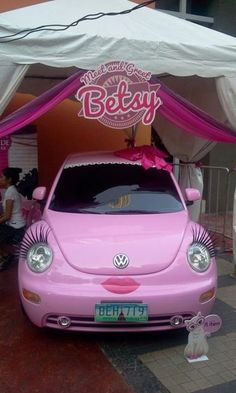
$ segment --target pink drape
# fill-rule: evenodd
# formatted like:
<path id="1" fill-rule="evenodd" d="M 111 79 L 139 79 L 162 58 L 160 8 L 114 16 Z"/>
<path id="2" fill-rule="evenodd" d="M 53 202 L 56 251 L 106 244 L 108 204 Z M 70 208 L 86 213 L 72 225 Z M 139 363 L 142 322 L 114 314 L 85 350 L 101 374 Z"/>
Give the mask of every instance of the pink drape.
<path id="1" fill-rule="evenodd" d="M 83 74 L 85 72 L 81 70 L 79 71 L 60 83 L 41 95 L 14 112 L 5 118 L 0 121 L 0 138 L 10 134 L 19 129 L 29 124 L 47 112 L 61 102 L 66 98 L 73 94 L 81 85 L 80 78 Z"/>
<path id="2" fill-rule="evenodd" d="M 219 142 L 236 143 L 236 132 L 203 112 L 169 89 L 153 75 L 151 83 L 160 83 L 161 87 L 158 93 L 164 103 L 159 109 L 160 115 L 163 116 L 176 126 L 196 136 L 210 140 Z M 84 72 L 81 70 L 40 96 L 0 121 L 0 138 L 10 134 L 32 122 L 39 117 L 44 114 L 66 98 L 75 93 L 81 85 L 80 79 Z"/>
<path id="3" fill-rule="evenodd" d="M 159 108 L 158 112 L 164 117 L 176 126 L 198 137 L 205 139 L 219 142 L 236 143 L 236 131 L 226 126 L 192 104 L 168 88 L 161 82 L 159 81 L 161 88 L 158 93 L 164 104 Z M 158 80 L 154 76 L 152 79 L 155 84 Z"/>

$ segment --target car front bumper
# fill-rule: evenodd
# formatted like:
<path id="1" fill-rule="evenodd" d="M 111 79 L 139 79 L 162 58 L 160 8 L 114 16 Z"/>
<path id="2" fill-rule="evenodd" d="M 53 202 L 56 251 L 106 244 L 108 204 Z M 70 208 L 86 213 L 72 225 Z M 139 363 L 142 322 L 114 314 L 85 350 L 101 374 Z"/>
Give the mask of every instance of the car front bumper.
<path id="1" fill-rule="evenodd" d="M 175 266 L 170 266 L 169 271 L 143 276 L 134 276 L 135 280 L 140 282 L 139 287 L 131 293 L 121 294 L 112 293 L 106 290 L 101 284 L 106 277 L 84 274 L 73 269 L 68 267 L 68 274 L 64 271 L 63 277 L 60 273 L 60 269 L 42 274 L 35 274 L 30 271 L 22 259 L 19 266 L 19 285 L 21 301 L 25 311 L 32 322 L 39 327 L 62 328 L 58 323 L 58 317 L 65 316 L 71 319 L 71 323 L 67 330 L 112 332 L 117 331 L 148 331 L 165 330 L 184 327 L 184 323 L 177 326 L 172 326 L 171 319 L 175 315 L 182 316 L 183 320 L 189 319 L 200 311 L 203 315 L 208 315 L 214 305 L 215 295 L 209 300 L 203 303 L 200 302 L 200 296 L 213 288 L 217 286 L 215 263 L 207 273 L 200 275 L 190 269 L 187 276 L 178 282 L 175 282 Z M 148 305 L 149 320 L 145 322 L 134 323 L 122 322 L 96 322 L 94 318 L 95 310 L 95 304 L 104 303 L 122 303 L 120 302 L 135 303 L 143 303 Z M 36 304 L 26 299 L 23 294 L 24 289 L 38 295 L 41 303 Z"/>

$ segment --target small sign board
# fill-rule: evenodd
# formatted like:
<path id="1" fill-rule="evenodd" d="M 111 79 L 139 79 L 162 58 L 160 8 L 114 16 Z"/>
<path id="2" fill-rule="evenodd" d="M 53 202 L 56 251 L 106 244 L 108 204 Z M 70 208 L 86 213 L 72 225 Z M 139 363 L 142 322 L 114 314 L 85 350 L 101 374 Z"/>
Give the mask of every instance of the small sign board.
<path id="1" fill-rule="evenodd" d="M 217 332 L 220 328 L 222 324 L 222 319 L 217 315 L 213 314 L 205 317 L 199 312 L 196 316 L 189 320 L 185 321 L 186 328 L 189 332 L 188 339 L 188 343 L 185 349 L 184 354 L 185 357 L 190 363 L 195 362 L 208 360 L 207 353 L 208 355 L 209 347 L 207 340 L 207 338 L 211 336 L 211 334 Z"/>

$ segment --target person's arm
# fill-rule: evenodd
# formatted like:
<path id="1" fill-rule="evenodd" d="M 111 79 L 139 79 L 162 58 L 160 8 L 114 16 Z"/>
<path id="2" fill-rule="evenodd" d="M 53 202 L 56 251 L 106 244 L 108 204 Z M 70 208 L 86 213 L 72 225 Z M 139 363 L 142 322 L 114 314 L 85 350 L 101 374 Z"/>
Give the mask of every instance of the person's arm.
<path id="1" fill-rule="evenodd" d="M 10 220 L 12 215 L 13 208 L 14 202 L 14 200 L 9 200 L 11 199 L 7 200 L 6 199 L 6 203 L 5 210 L 0 219 L 0 223 L 3 223 Z"/>

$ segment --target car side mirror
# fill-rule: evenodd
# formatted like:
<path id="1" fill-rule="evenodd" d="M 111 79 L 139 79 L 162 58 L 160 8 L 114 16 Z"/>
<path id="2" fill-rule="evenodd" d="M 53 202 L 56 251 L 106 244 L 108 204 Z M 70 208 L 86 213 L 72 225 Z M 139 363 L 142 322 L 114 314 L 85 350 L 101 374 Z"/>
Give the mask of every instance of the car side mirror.
<path id="1" fill-rule="evenodd" d="M 200 200 L 201 198 L 201 194 L 199 190 L 194 188 L 186 188 L 185 190 L 186 204 L 188 205 L 192 205 L 194 201 Z"/>
<path id="2" fill-rule="evenodd" d="M 41 201 L 45 199 L 47 189 L 45 188 L 47 187 L 38 187 L 33 191 L 33 195 L 32 196 L 34 200 Z"/>

